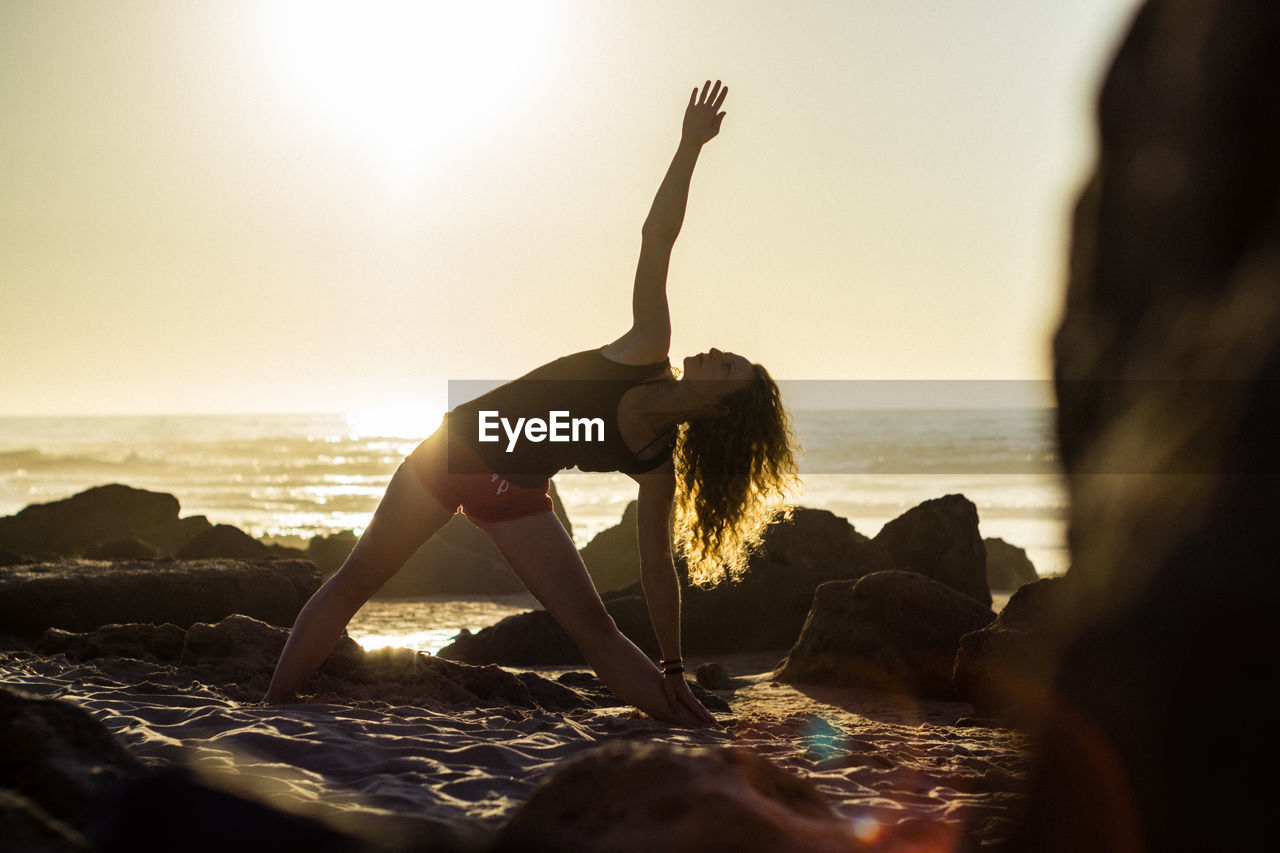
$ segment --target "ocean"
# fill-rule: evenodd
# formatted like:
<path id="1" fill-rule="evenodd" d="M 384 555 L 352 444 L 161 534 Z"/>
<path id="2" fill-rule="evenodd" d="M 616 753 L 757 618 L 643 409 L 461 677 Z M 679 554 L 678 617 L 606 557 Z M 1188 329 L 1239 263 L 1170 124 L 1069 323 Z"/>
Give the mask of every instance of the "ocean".
<path id="1" fill-rule="evenodd" d="M 439 415 L 380 413 L 350 414 L 0 417 L 0 516 L 15 513 L 27 505 L 67 497 L 92 486 L 113 482 L 175 494 L 183 515 L 205 515 L 211 522 L 232 524 L 259 538 L 302 546 L 312 535 L 364 528 L 397 464 L 438 425 Z M 1065 532 L 1067 500 L 1054 440 L 1054 410 L 1046 408 L 793 410 L 794 428 L 805 453 L 799 462 L 804 489 L 796 504 L 826 509 L 849 519 L 860 533 L 873 537 L 882 525 L 923 500 L 961 492 L 977 505 L 983 537 L 998 537 L 1026 549 L 1040 576 L 1063 573 L 1069 567 Z M 635 498 L 635 483 L 623 475 L 566 471 L 554 477 L 579 547 L 618 521 L 628 501 Z M 454 599 L 427 613 L 418 601 L 412 619 L 440 622 L 411 646 L 438 648 L 443 630 L 479 626 L 530 603 L 516 599 L 475 604 Z M 395 607 L 369 606 L 378 618 L 359 629 L 369 636 L 406 633 L 386 626 L 405 621 Z"/>

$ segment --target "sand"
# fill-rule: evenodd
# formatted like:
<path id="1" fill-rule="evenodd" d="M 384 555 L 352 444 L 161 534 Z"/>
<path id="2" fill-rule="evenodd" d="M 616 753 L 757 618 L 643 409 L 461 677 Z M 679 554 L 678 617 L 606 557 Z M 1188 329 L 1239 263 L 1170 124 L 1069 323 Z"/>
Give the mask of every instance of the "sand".
<path id="1" fill-rule="evenodd" d="M 79 662 L 23 651 L 0 652 L 0 677 L 11 687 L 70 701 L 89 711 L 146 764 L 181 763 L 198 768 L 232 790 L 252 793 L 291 810 L 349 821 L 382 816 L 443 823 L 459 838 L 482 841 L 491 835 L 554 767 L 603 743 L 618 740 L 702 746 L 744 746 L 813 782 L 867 842 L 891 826 L 923 821 L 960 835 L 967 827 L 980 838 L 997 837 L 1008 827 L 1028 765 L 1025 739 L 1018 733 L 965 720 L 972 710 L 966 703 L 916 702 L 871 691 L 784 685 L 768 679 L 784 652 L 716 658 L 735 677 L 734 689 L 718 691 L 732 710 L 719 715 L 722 729 L 689 730 L 658 723 L 625 706 L 554 713 L 507 706 L 439 710 L 330 696 L 301 696 L 298 703 L 272 706 L 235 700 L 211 685 L 154 680 L 154 669 L 124 657 Z M 551 678 L 572 668 L 534 669 Z"/>

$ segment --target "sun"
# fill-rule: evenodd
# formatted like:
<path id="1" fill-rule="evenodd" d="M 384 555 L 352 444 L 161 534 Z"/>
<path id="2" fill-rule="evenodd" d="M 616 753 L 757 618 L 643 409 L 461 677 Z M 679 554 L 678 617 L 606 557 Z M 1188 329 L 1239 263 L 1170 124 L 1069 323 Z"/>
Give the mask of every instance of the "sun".
<path id="1" fill-rule="evenodd" d="M 277 0 L 263 6 L 266 55 L 285 101 L 320 124 L 328 135 L 395 172 L 408 172 L 431 160 L 433 154 L 462 146 L 507 120 L 527 102 L 545 78 L 557 28 L 550 5 L 512 0 L 490 0 L 442 2 L 299 0 Z"/>

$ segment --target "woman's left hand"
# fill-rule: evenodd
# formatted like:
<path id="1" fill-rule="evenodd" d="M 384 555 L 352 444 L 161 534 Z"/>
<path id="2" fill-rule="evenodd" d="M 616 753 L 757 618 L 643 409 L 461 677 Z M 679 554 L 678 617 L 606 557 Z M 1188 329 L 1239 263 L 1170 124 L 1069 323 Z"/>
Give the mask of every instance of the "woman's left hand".
<path id="1" fill-rule="evenodd" d="M 719 80 L 713 86 L 709 80 L 704 85 L 700 96 L 697 88 L 693 89 L 683 122 L 682 133 L 682 140 L 700 145 L 704 144 L 718 134 L 725 113 L 719 111 L 727 95 L 728 88 L 722 86 Z"/>
<path id="2" fill-rule="evenodd" d="M 682 673 L 673 673 L 663 676 L 663 689 L 674 717 L 687 719 L 690 715 L 703 724 L 713 726 L 719 725 L 715 718 L 693 694 Z"/>

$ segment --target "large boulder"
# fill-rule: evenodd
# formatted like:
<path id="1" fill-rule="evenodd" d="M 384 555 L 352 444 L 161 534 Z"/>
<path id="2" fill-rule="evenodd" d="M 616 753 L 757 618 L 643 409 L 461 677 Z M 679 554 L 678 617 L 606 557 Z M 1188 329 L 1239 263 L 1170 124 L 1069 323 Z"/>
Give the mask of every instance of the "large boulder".
<path id="1" fill-rule="evenodd" d="M 602 593 L 629 586 L 640 580 L 640 572 L 637 530 L 637 501 L 630 501 L 625 509 L 619 524 L 601 531 L 579 552 L 597 590 Z"/>
<path id="2" fill-rule="evenodd" d="M 867 575 L 856 581 L 834 581 L 819 586 L 801 635 L 774 677 L 780 681 L 851 687 L 873 687 L 897 694 L 947 699 L 954 698 L 952 675 L 954 660 L 962 637 L 989 624 L 996 616 L 991 609 L 941 583 L 912 571 L 884 571 Z"/>
<path id="3" fill-rule="evenodd" d="M 607 744 L 557 767 L 500 830 L 495 842 L 498 850 L 645 853 L 656 850 L 684 853 L 718 850 L 770 853 L 833 853 L 861 848 L 850 823 L 839 819 L 816 786 L 748 750 L 680 747 L 660 744 L 637 744 L 623 741 Z"/>
<path id="4" fill-rule="evenodd" d="M 823 510 L 798 508 L 790 519 L 771 525 L 758 552 L 752 556 L 748 572 L 740 584 L 724 583 L 710 590 L 692 586 L 683 577 L 683 649 L 687 655 L 695 655 L 788 649 L 794 642 L 807 615 L 815 588 L 829 580 L 854 579 L 870 572 L 893 567 L 886 553 L 858 535 L 846 520 Z M 519 665 L 578 663 L 584 658 L 550 615 L 540 611 L 512 616 L 477 633 L 464 632 L 439 654 L 468 662 Z M 619 628 L 645 652 L 655 657 L 659 654 L 640 583 L 601 596 Z"/>
<path id="5" fill-rule="evenodd" d="M 216 621 L 232 613 L 242 613 L 279 625 L 291 625 L 303 605 L 318 588 L 321 579 L 315 565 L 305 561 L 274 560 L 255 562 L 223 560 L 106 562 L 71 560 L 54 563 L 34 563 L 0 567 L 0 635 L 37 636 L 50 627 L 82 631 L 120 622 L 169 622 L 185 627 L 199 621 Z"/>
<path id="6" fill-rule="evenodd" d="M 978 531 L 978 516 L 976 506 L 962 495 L 954 494 L 926 501 L 886 524 L 872 541 L 889 552 L 896 568 L 921 573 L 972 597 L 983 604 L 990 605 L 992 600 L 986 577 L 986 554 L 983 541 Z"/>
<path id="7" fill-rule="evenodd" d="M 987 538 L 983 540 L 986 554 L 986 576 L 989 589 L 996 590 L 1015 590 L 1025 584 L 1035 582 L 1039 576 L 1025 549 L 1011 544 L 1000 538 Z"/>
<path id="8" fill-rule="evenodd" d="M 96 545 L 126 538 L 134 538 L 150 544 L 161 552 L 171 553 L 210 524 L 201 516 L 179 519 L 179 502 L 173 495 L 132 488 L 117 483 L 92 488 L 66 499 L 28 506 L 13 516 L 0 518 L 0 548 L 35 558 L 79 555 Z"/>
<path id="9" fill-rule="evenodd" d="M 1043 579 L 1019 587 L 992 623 L 963 637 L 955 657 L 954 684 L 959 696 L 973 705 L 979 714 L 1012 725 L 1028 725 L 1044 717 L 1050 698 L 1051 679 L 1061 646 L 1073 623 L 1074 605 L 1067 576 Z"/>
<path id="10" fill-rule="evenodd" d="M 1259 722 L 1280 699 L 1273 674 L 1280 644 L 1274 623 L 1280 580 L 1275 564 L 1275 520 L 1280 501 L 1280 133 L 1280 5 L 1271 0 L 1149 0 L 1136 15 L 1105 78 L 1098 104 L 1098 164 L 1076 207 L 1066 308 L 1054 342 L 1059 438 L 1070 497 L 1071 580 L 1081 604 L 1073 637 L 1064 650 L 1037 743 L 1039 761 L 1022 822 L 1005 847 L 1011 851 L 1267 849 L 1275 844 L 1270 786 L 1253 782 L 1273 764 Z"/>

